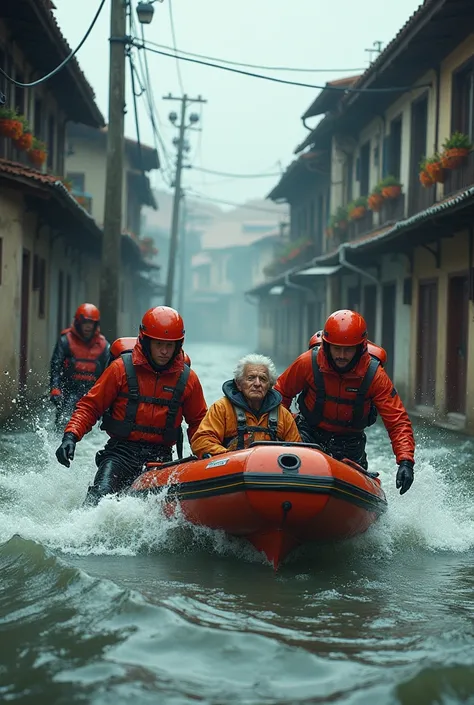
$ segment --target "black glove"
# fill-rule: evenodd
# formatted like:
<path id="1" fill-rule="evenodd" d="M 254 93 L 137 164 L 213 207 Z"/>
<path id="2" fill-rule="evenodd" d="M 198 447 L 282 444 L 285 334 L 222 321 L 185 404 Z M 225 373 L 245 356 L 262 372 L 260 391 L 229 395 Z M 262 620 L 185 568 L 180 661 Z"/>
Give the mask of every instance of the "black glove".
<path id="1" fill-rule="evenodd" d="M 70 460 L 73 460 L 76 446 L 77 440 L 74 434 L 70 432 L 64 434 L 61 444 L 56 451 L 56 456 L 59 463 L 68 468 L 70 467 Z"/>
<path id="2" fill-rule="evenodd" d="M 400 496 L 407 492 L 410 488 L 413 482 L 414 478 L 414 464 L 412 461 L 404 460 L 399 463 L 399 466 L 396 477 L 396 488 L 399 489 L 400 487 Z"/>

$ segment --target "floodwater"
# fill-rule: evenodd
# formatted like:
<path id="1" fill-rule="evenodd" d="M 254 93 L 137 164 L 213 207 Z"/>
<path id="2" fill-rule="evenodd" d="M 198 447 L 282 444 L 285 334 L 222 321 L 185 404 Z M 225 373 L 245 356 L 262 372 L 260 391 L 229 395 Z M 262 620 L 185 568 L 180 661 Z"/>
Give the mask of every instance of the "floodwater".
<path id="1" fill-rule="evenodd" d="M 411 705 L 474 703 L 474 522 L 472 473 L 474 445 L 468 438 L 416 425 L 418 447 L 415 484 L 403 498 L 395 490 L 395 464 L 383 425 L 370 429 L 369 457 L 372 469 L 379 471 L 389 504 L 388 512 L 360 539 L 335 546 L 303 547 L 275 573 L 247 542 L 185 525 L 179 516 L 170 521 L 162 518 L 159 499 L 107 498 L 97 508 L 84 510 L 80 506 L 94 471 L 93 456 L 105 437 L 96 429 L 79 444 L 70 470 L 58 465 L 53 454 L 58 442 L 47 414 L 19 430 L 0 432 L 0 702 L 41 705 L 136 703 L 235 705 L 317 704 L 382 705 L 396 703 Z M 224 346 L 187 345 L 193 366 L 202 380 L 208 404 L 220 396 L 220 384 L 229 377 L 242 350 Z"/>

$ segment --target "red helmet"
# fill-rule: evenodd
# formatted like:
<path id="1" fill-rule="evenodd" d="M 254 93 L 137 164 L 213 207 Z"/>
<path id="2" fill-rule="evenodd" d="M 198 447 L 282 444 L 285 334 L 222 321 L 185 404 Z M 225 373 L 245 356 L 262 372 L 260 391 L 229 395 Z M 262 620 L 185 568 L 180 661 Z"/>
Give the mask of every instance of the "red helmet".
<path id="1" fill-rule="evenodd" d="M 323 340 L 330 345 L 343 346 L 355 346 L 367 343 L 367 327 L 364 318 L 357 312 L 349 310 L 338 310 L 329 316 L 325 324 L 322 336 Z"/>
<path id="2" fill-rule="evenodd" d="M 79 306 L 76 311 L 74 317 L 74 321 L 79 324 L 88 321 L 92 321 L 95 323 L 100 323 L 100 312 L 98 308 L 94 305 L 89 303 L 84 303 Z"/>
<path id="3" fill-rule="evenodd" d="M 189 367 L 191 367 L 191 360 L 189 356 L 186 352 L 183 351 L 184 359 L 185 364 Z"/>
<path id="4" fill-rule="evenodd" d="M 175 309 L 165 306 L 159 306 L 148 310 L 144 315 L 140 327 L 140 335 L 156 340 L 179 341 L 183 341 L 185 336 L 185 332 L 183 319 Z"/>
<path id="5" fill-rule="evenodd" d="M 319 330 L 310 338 L 308 345 L 308 350 L 312 349 L 317 346 L 321 344 L 322 340 L 322 332 L 323 331 Z"/>

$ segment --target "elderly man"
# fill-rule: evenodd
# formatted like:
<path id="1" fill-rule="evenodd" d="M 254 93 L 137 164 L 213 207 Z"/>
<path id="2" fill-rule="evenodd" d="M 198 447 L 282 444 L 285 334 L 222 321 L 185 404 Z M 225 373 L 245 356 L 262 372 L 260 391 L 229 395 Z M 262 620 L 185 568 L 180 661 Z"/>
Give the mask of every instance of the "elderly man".
<path id="1" fill-rule="evenodd" d="M 292 415 L 282 404 L 282 396 L 273 387 L 277 377 L 274 363 L 267 357 L 256 354 L 248 354 L 239 361 L 235 370 L 233 380 L 226 381 L 222 388 L 225 396 L 211 405 L 191 441 L 192 452 L 199 457 L 218 455 L 233 450 L 240 450 L 246 448 L 254 441 L 264 440 L 294 442 L 301 442 L 301 438 Z"/>

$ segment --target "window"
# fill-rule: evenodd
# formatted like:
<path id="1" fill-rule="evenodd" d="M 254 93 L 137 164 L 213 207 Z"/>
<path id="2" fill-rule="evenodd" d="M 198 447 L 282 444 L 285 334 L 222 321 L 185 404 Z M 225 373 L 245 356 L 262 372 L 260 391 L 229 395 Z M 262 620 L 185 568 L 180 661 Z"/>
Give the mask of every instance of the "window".
<path id="1" fill-rule="evenodd" d="M 347 158 L 345 165 L 345 199 L 346 203 L 351 203 L 353 196 L 353 163 L 354 161 L 352 153 Z"/>
<path id="2" fill-rule="evenodd" d="M 67 176 L 67 180 L 71 182 L 73 191 L 83 194 L 85 191 L 85 173 L 72 173 L 68 172 Z"/>
<path id="3" fill-rule="evenodd" d="M 14 86 L 15 93 L 15 97 L 14 104 L 20 115 L 26 115 L 26 89 L 19 86 Z M 25 82 L 24 77 L 19 71 L 15 71 L 15 78 L 17 82 L 23 83 Z"/>
<path id="4" fill-rule="evenodd" d="M 369 191 L 370 175 L 370 141 L 362 145 L 360 152 L 359 180 L 360 184 L 360 195 L 363 196 L 368 195 Z"/>
<path id="5" fill-rule="evenodd" d="M 35 254 L 33 258 L 33 291 L 38 291 L 39 289 L 39 259 L 38 255 Z"/>
<path id="6" fill-rule="evenodd" d="M 43 138 L 43 124 L 42 105 L 42 101 L 39 99 L 35 99 L 34 104 L 34 134 L 37 139 L 42 140 Z"/>
<path id="7" fill-rule="evenodd" d="M 402 132 L 402 119 L 401 116 L 391 121 L 388 157 L 388 173 L 400 180 L 401 164 Z"/>
<path id="8" fill-rule="evenodd" d="M 472 140 L 474 137 L 474 64 L 471 60 L 469 64 L 458 71 L 453 76 L 453 93 L 452 116 L 452 132 L 458 131 L 468 135 Z"/>
<path id="9" fill-rule="evenodd" d="M 48 123 L 48 127 L 47 144 L 48 152 L 47 163 L 49 168 L 53 170 L 55 163 L 55 158 L 56 126 L 55 120 L 54 116 L 49 116 Z"/>

